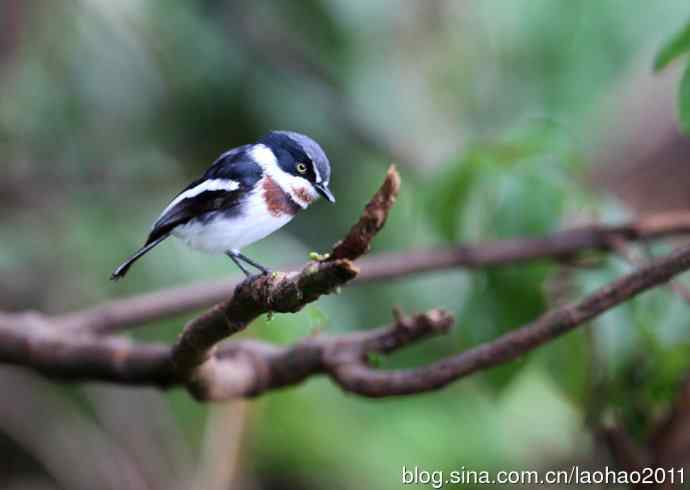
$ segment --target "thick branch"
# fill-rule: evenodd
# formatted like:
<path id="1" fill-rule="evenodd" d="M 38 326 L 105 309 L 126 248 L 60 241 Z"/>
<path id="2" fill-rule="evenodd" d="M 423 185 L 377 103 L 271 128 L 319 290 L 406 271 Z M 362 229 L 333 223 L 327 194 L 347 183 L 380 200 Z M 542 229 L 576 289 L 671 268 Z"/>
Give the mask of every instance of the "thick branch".
<path id="1" fill-rule="evenodd" d="M 357 270 L 348 259 L 342 260 L 308 264 L 300 273 L 266 275 L 248 279 L 237 287 L 231 298 L 215 306 L 186 325 L 173 349 L 173 359 L 179 376 L 183 379 L 189 379 L 195 392 L 204 389 L 215 375 L 211 371 L 216 368 L 212 358 L 214 346 L 224 339 L 244 329 L 252 321 L 261 315 L 270 312 L 297 312 L 305 305 L 332 291 L 337 287 L 346 283 L 356 276 Z"/>
<path id="2" fill-rule="evenodd" d="M 441 310 L 433 310 L 427 313 L 410 317 L 397 316 L 392 326 L 338 336 L 319 335 L 306 338 L 289 347 L 284 348 L 257 341 L 234 341 L 224 347 L 204 365 L 208 382 L 196 395 L 209 400 L 217 400 L 258 395 L 266 391 L 300 383 L 308 377 L 319 374 L 327 374 L 343 360 L 364 359 L 369 352 L 388 353 L 428 336 L 445 333 L 452 325 L 452 316 Z M 76 338 L 62 335 L 39 317 L 24 317 L 20 323 L 0 322 L 0 362 L 29 367 L 53 378 L 76 381 L 103 381 L 134 385 L 149 385 L 164 388 L 183 383 L 171 362 L 172 350 L 170 346 L 155 344 L 135 344 L 123 339 L 88 336 Z"/>
<path id="3" fill-rule="evenodd" d="M 99 337 L 84 335 L 67 335 L 48 321 L 41 314 L 25 313 L 20 315 L 4 316 L 0 317 L 0 362 L 9 364 L 29 367 L 49 377 L 70 380 L 95 380 L 126 384 L 155 386 L 164 388 L 175 384 L 175 378 L 172 370 L 170 346 L 162 344 L 134 344 L 127 338 Z"/>
<path id="4" fill-rule="evenodd" d="M 204 399 L 219 400 L 244 396 L 256 396 L 270 390 L 297 384 L 316 374 L 334 375 L 336 367 L 343 362 L 365 362 L 368 354 L 392 352 L 422 338 L 447 332 L 453 321 L 449 314 L 441 310 L 432 310 L 427 313 L 410 317 L 397 317 L 392 326 L 340 336 L 322 336 L 308 337 L 288 348 L 280 348 L 259 342 L 233 342 L 213 360 L 214 366 L 206 391 L 202 393 Z"/>
<path id="5" fill-rule="evenodd" d="M 395 253 L 384 253 L 358 260 L 356 265 L 362 270 L 356 279 L 355 284 L 395 279 L 414 274 L 437 271 L 457 267 L 472 269 L 476 268 L 498 266 L 542 259 L 558 259 L 571 257 L 580 253 L 593 250 L 606 251 L 613 249 L 618 240 L 634 241 L 655 239 L 690 234 L 690 213 L 685 211 L 651 215 L 623 225 L 593 225 L 561 231 L 539 238 L 521 238 L 450 247 Z M 55 320 L 62 325 L 79 330 L 108 333 L 213 305 L 229 297 L 236 286 L 229 280 L 205 282 L 108 302 L 90 309 L 58 316 Z"/>

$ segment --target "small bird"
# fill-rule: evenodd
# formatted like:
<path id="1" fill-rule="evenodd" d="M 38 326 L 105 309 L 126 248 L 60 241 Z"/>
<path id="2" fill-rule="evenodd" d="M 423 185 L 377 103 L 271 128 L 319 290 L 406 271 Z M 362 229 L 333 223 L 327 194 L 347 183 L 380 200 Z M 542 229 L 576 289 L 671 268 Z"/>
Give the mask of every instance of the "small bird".
<path id="1" fill-rule="evenodd" d="M 306 208 L 321 195 L 333 204 L 336 200 L 329 188 L 331 171 L 329 161 L 319 144 L 305 135 L 288 131 L 271 131 L 253 144 L 243 145 L 223 153 L 201 177 L 190 184 L 169 203 L 154 224 L 144 245 L 112 272 L 111 280 L 123 278 L 133 263 L 170 236 L 175 236 L 191 247 L 208 253 L 226 254 L 247 277 L 251 275 L 242 263 L 252 266 L 265 274 L 270 270 L 239 252 L 242 248 L 264 238 L 286 224 L 300 211 Z"/>

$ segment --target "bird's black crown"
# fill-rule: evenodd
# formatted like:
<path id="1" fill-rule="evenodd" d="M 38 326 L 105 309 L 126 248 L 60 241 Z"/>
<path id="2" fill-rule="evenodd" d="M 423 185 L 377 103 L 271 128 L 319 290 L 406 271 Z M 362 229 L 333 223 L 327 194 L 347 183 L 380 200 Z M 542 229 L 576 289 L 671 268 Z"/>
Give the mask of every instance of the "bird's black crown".
<path id="1" fill-rule="evenodd" d="M 329 161 L 320 145 L 310 138 L 298 133 L 287 131 L 271 131 L 257 142 L 265 145 L 273 151 L 282 170 L 289 174 L 304 177 L 312 183 L 322 183 L 328 186 L 331 170 Z M 306 165 L 306 172 L 301 172 L 300 163 Z"/>

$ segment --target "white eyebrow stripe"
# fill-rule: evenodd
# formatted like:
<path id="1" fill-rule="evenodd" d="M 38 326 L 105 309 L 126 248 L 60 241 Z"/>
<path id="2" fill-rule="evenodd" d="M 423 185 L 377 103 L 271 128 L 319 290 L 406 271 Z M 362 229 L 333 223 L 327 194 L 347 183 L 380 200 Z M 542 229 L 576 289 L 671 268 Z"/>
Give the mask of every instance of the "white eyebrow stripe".
<path id="1" fill-rule="evenodd" d="M 312 159 L 312 165 L 316 178 L 316 183 L 320 183 L 322 182 L 322 178 L 318 169 L 318 167 L 314 161 Z"/>
<path id="2" fill-rule="evenodd" d="M 164 216 L 167 212 L 183 200 L 195 197 L 204 192 L 224 190 L 230 192 L 238 189 L 240 184 L 236 181 L 228 179 L 209 179 L 211 180 L 206 180 L 194 187 L 186 190 L 179 194 L 163 211 L 160 216 Z"/>

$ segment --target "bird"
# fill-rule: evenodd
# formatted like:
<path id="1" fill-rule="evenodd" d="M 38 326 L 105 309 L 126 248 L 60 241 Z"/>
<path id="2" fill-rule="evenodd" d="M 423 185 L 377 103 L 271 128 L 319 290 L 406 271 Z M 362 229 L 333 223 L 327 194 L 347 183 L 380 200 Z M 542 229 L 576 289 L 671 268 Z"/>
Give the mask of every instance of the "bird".
<path id="1" fill-rule="evenodd" d="M 329 187 L 331 172 L 330 162 L 320 145 L 308 136 L 293 131 L 271 131 L 252 144 L 242 145 L 222 153 L 200 178 L 192 182 L 172 199 L 154 223 L 144 245 L 114 270 L 110 279 L 115 280 L 123 278 L 134 263 L 169 237 L 176 237 L 190 247 L 207 253 L 227 255 L 247 277 L 252 276 L 246 266 L 250 266 L 267 275 L 270 270 L 241 253 L 241 249 L 268 236 L 292 220 L 297 214 L 321 197 L 335 204 L 335 198 Z"/>

